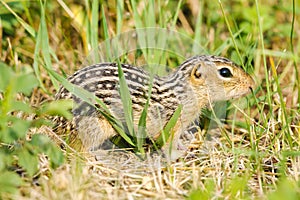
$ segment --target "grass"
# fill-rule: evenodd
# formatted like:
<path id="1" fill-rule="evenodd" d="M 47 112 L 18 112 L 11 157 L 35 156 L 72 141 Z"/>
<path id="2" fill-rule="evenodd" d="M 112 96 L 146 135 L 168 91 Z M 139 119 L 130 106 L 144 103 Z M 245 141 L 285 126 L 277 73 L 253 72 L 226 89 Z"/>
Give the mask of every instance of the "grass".
<path id="1" fill-rule="evenodd" d="M 299 40 L 299 1 L 293 0 L 289 3 L 233 1 L 197 1 L 193 0 L 181 1 L 118 1 L 107 3 L 92 1 L 77 3 L 70 0 L 60 1 L 20 1 L 8 2 L 0 0 L 0 46 L 1 74 L 7 73 L 8 81 L 0 81 L 1 116 L 0 145 L 0 172 L 0 187 L 8 190 L 0 190 L 1 198 L 32 199 L 72 199 L 107 198 L 124 199 L 134 198 L 205 199 L 299 199 L 300 193 L 300 139 L 299 135 L 300 129 Z M 66 163 L 62 164 L 56 149 L 44 137 L 36 138 L 31 142 L 18 143 L 16 138 L 10 138 L 12 130 L 19 134 L 19 141 L 25 141 L 27 130 L 39 126 L 35 120 L 43 122 L 47 114 L 60 113 L 68 117 L 66 110 L 70 105 L 66 102 L 44 104 L 45 101 L 52 102 L 55 93 L 63 79 L 56 81 L 56 75 L 50 72 L 55 71 L 63 75 L 72 73 L 86 64 L 105 61 L 118 57 L 121 61 L 138 65 L 149 64 L 148 71 L 161 75 L 176 67 L 187 57 L 203 53 L 216 54 L 230 58 L 241 65 L 254 76 L 257 86 L 253 93 L 242 99 L 215 107 L 215 111 L 206 110 L 200 124 L 202 129 L 196 134 L 187 156 L 173 163 L 166 163 L 154 156 L 142 161 L 132 153 L 117 154 L 112 152 L 98 161 L 77 152 L 65 152 Z M 30 87 L 18 80 L 25 85 L 19 88 L 13 85 L 15 77 L 26 77 L 33 82 Z M 134 51 L 127 52 L 127 45 L 107 40 L 122 35 Z M 226 119 L 221 118 L 222 123 L 217 122 L 213 123 L 214 115 L 220 116 L 226 110 Z M 176 34 L 168 34 L 162 29 L 141 29 L 147 27 L 155 27 L 175 30 Z M 16 165 L 21 166 L 24 171 L 21 176 L 16 175 Z M 137 39 L 131 39 L 132 33 L 137 34 Z M 15 182 L 4 182 L 11 177 Z M 30 159 L 39 165 L 30 165 Z M 31 120 L 34 113 L 38 119 Z M 138 31 L 129 32 L 138 27 Z M 41 142 L 46 145 L 38 147 Z M 99 41 L 103 46 L 99 49 Z M 83 97 L 89 95 L 82 92 Z M 43 104 L 43 109 L 37 109 Z M 51 148 L 46 149 L 48 143 Z"/>

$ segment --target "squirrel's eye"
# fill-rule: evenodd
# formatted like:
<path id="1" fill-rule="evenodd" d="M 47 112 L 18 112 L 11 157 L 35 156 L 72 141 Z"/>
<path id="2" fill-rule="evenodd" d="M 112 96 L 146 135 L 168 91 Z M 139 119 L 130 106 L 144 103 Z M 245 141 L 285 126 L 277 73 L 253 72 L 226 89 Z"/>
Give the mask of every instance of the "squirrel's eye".
<path id="1" fill-rule="evenodd" d="M 219 72 L 221 76 L 225 78 L 229 78 L 233 76 L 231 72 L 228 68 L 222 68 L 218 70 L 220 71 Z"/>

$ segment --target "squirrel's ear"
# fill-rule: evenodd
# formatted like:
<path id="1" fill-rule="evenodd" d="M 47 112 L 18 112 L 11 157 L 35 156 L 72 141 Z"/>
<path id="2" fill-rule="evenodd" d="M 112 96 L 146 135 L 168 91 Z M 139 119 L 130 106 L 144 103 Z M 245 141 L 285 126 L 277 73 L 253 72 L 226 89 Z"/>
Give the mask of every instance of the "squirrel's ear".
<path id="1" fill-rule="evenodd" d="M 192 71 L 192 75 L 191 73 L 192 77 L 195 77 L 193 78 L 197 79 L 201 78 L 202 74 L 201 75 L 201 70 L 202 64 L 201 63 L 197 63 L 199 64 L 195 65 Z"/>
<path id="2" fill-rule="evenodd" d="M 203 73 L 203 65 L 204 67 L 203 63 L 199 63 L 195 65 L 191 73 L 191 78 L 190 80 L 194 83 L 192 84 L 196 86 L 198 85 L 202 85 L 204 84 L 204 80 L 203 76 L 206 76 Z"/>

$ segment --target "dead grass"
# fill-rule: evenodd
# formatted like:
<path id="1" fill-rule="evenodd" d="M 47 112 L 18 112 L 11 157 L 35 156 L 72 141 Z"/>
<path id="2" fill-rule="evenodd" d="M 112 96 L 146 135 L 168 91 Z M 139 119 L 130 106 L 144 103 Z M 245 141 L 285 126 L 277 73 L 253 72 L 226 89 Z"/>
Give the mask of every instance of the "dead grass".
<path id="1" fill-rule="evenodd" d="M 133 153 L 129 151 L 123 151 L 101 152 L 95 156 L 88 155 L 81 155 L 76 152 L 66 154 L 69 161 L 54 172 L 49 168 L 47 159 L 42 157 L 41 162 L 42 166 L 37 185 L 30 185 L 21 189 L 25 194 L 21 199 L 90 199 L 94 198 L 117 199 L 187 199 L 193 190 L 199 190 L 207 191 L 211 198 L 231 199 L 237 197 L 243 199 L 243 197 L 251 198 L 266 199 L 266 194 L 276 189 L 278 181 L 282 176 L 280 164 L 286 165 L 286 175 L 290 180 L 299 181 L 300 171 L 300 162 L 299 157 L 288 158 L 284 163 L 280 163 L 282 159 L 280 153 L 270 152 L 269 146 L 271 142 L 268 134 L 256 139 L 259 143 L 257 151 L 250 150 L 251 144 L 248 134 L 255 136 L 254 132 L 248 133 L 241 129 L 236 131 L 230 138 L 234 146 L 229 145 L 226 138 L 222 136 L 219 129 L 212 129 L 208 134 L 204 131 L 197 133 L 186 156 L 175 162 L 169 163 L 162 156 L 154 155 L 148 156 L 146 160 L 142 161 Z M 246 188 L 235 194 L 231 192 L 237 185 Z M 207 183 L 212 183 L 212 188 L 207 187 Z M 209 137 L 202 137 L 209 134 Z"/>
<path id="2" fill-rule="evenodd" d="M 97 160 L 90 156 L 84 156 L 72 153 L 67 154 L 68 162 L 53 172 L 47 164 L 47 159 L 43 158 L 41 160 L 42 168 L 36 185 L 29 184 L 28 187 L 21 188 L 24 196 L 20 199 L 88 199 L 97 198 L 112 199 L 183 199 L 187 198 L 192 190 L 200 189 L 209 192 L 212 198 L 227 198 L 231 199 L 235 197 L 232 192 L 236 184 L 244 184 L 245 189 L 244 194 L 237 193 L 236 197 L 243 198 L 243 197 L 265 199 L 266 192 L 274 190 L 280 176 L 278 165 L 281 159 L 276 155 L 271 156 L 263 146 L 259 146 L 261 155 L 254 155 L 257 153 L 248 151 L 249 147 L 249 141 L 236 138 L 242 145 L 236 148 L 229 148 L 223 138 L 212 137 L 212 140 L 200 141 L 195 140 L 194 144 L 200 143 L 203 144 L 196 149 L 192 150 L 183 158 L 173 163 L 167 163 L 165 159 L 159 156 L 149 156 L 146 160 L 142 161 L 136 157 L 133 153 L 127 152 L 114 152 L 98 155 Z M 292 180 L 298 180 L 300 173 L 300 162 L 299 157 L 287 159 L 287 177 Z M 212 182 L 213 186 L 210 190 L 205 184 Z"/>

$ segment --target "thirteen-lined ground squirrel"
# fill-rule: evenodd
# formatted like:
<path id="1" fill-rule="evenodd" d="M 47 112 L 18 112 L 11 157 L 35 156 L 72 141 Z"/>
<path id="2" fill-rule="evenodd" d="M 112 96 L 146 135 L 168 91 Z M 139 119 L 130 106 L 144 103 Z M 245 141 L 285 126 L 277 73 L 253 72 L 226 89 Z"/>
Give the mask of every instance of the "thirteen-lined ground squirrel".
<path id="1" fill-rule="evenodd" d="M 156 138 L 160 135 L 162 129 L 166 124 L 180 104 L 183 106 L 180 117 L 175 127 L 175 133 L 172 143 L 172 149 L 176 152 L 179 146 L 178 141 L 181 134 L 199 115 L 202 109 L 210 103 L 220 100 L 227 100 L 240 97 L 248 93 L 254 84 L 253 79 L 238 66 L 231 61 L 222 57 L 201 55 L 193 57 L 182 63 L 174 73 L 164 77 L 154 77 L 148 111 L 146 128 L 148 136 Z M 74 96 L 64 88 L 61 88 L 57 95 L 57 99 L 64 99 L 73 98 L 78 106 L 73 109 L 74 119 L 69 124 L 61 119 L 54 129 L 59 134 L 66 134 L 67 127 L 72 128 L 67 134 L 74 138 L 78 136 L 85 150 L 91 150 L 99 146 L 107 139 L 117 134 L 108 121 L 95 109 Z M 118 65 L 115 63 L 102 63 L 86 67 L 78 71 L 68 79 L 70 82 L 83 88 L 89 91 L 102 100 L 107 106 L 114 117 L 124 121 L 124 113 L 118 87 L 119 83 L 118 72 Z M 150 74 L 141 69 L 126 64 L 122 64 L 122 68 L 129 88 L 132 100 L 134 124 L 136 129 L 142 111 L 147 100 L 149 80 Z M 164 148 L 167 149 L 170 143 L 167 143 Z"/>

